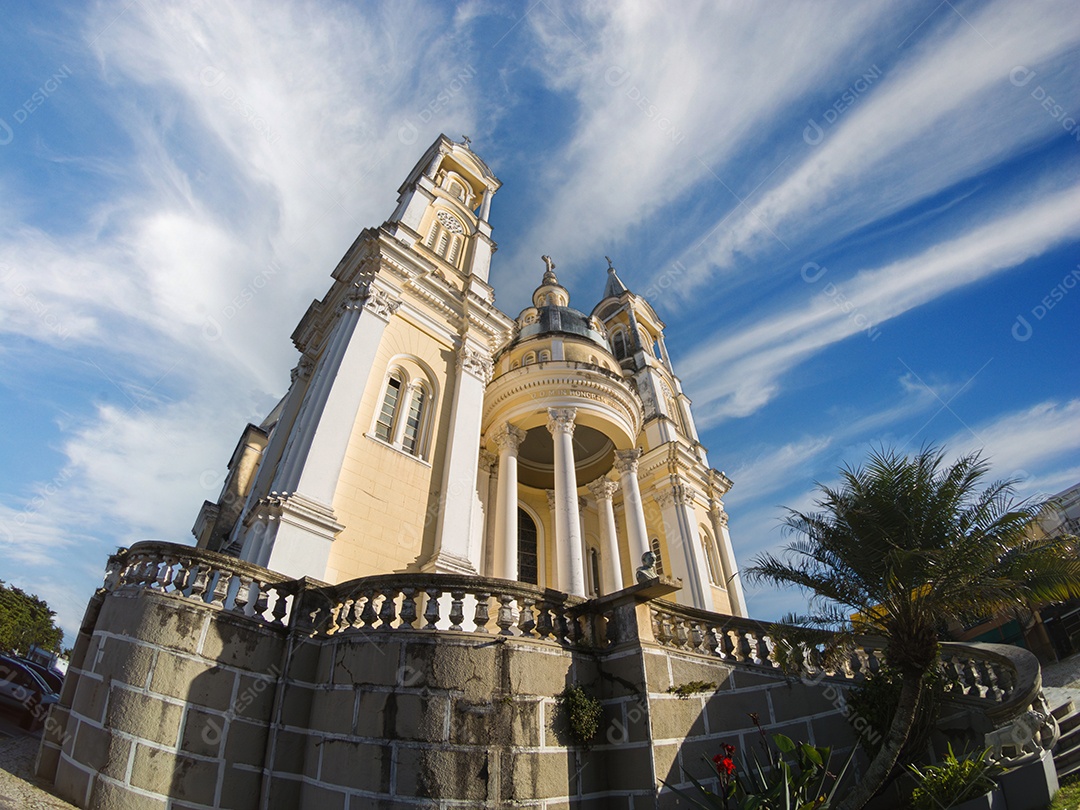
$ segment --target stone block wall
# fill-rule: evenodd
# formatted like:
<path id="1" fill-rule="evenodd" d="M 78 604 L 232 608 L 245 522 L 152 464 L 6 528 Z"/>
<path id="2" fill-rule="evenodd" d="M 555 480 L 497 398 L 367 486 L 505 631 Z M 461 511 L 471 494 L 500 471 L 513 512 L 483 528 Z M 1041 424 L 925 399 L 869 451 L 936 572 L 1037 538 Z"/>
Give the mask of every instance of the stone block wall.
<path id="1" fill-rule="evenodd" d="M 540 639 L 490 633 L 388 629 L 347 630 L 324 638 L 272 625 L 179 595 L 134 589 L 96 596 L 78 640 L 69 682 L 43 743 L 39 767 L 65 799 L 83 808 L 228 808 L 250 810 L 297 808 L 497 807 L 634 809 L 675 806 L 672 793 L 657 794 L 658 780 L 684 784 L 683 768 L 702 778 L 710 772 L 702 757 L 715 754 L 721 741 L 748 748 L 759 740 L 749 712 L 768 728 L 806 741 L 849 747 L 854 735 L 823 685 L 790 680 L 768 667 L 748 668 L 690 652 L 678 652 L 651 641 L 649 633 L 602 649 L 568 647 Z M 588 749 L 572 743 L 557 698 L 572 683 L 581 686 L 604 706 L 600 732 Z M 716 685 L 683 698 L 670 691 L 695 681 Z"/>

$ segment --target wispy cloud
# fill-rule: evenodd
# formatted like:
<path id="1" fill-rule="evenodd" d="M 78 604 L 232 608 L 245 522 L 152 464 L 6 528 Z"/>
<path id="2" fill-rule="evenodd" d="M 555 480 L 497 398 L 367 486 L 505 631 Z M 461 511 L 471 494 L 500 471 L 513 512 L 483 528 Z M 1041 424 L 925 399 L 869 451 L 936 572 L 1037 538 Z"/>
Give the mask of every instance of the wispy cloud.
<path id="1" fill-rule="evenodd" d="M 835 285 L 852 307 L 837 307 L 835 295 L 814 295 L 808 304 L 792 306 L 750 328 L 737 330 L 731 337 L 697 351 L 681 363 L 687 382 L 692 385 L 702 424 L 709 425 L 731 416 L 744 416 L 757 410 L 778 393 L 780 377 L 797 363 L 833 344 L 866 330 L 864 323 L 851 316 L 856 313 L 879 328 L 889 320 L 960 287 L 1018 265 L 1080 233 L 1080 185 L 1028 204 L 1021 210 L 974 229 L 913 256 L 882 267 L 861 271 L 848 281 Z M 830 284 L 816 266 L 805 274 L 808 292 Z M 716 375 L 716 368 L 725 368 L 725 375 Z"/>

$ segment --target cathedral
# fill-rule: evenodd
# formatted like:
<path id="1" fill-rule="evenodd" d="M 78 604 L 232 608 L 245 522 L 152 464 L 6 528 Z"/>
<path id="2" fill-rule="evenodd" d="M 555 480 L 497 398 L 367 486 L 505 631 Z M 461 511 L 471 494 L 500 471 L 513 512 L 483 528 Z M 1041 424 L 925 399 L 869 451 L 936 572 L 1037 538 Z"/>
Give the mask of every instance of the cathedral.
<path id="1" fill-rule="evenodd" d="M 513 318 L 497 308 L 489 277 L 495 245 L 489 220 L 492 200 L 501 183 L 468 143 L 438 137 L 400 187 L 397 207 L 383 225 L 363 231 L 333 271 L 333 283 L 322 300 L 313 301 L 291 336 L 300 355 L 286 395 L 260 424 L 247 425 L 228 464 L 226 480 L 217 502 L 204 502 L 193 529 L 199 547 L 230 554 L 293 578 L 305 576 L 333 584 L 371 575 L 398 572 L 453 573 L 515 580 L 587 598 L 609 594 L 634 584 L 645 554 L 654 554 L 656 573 L 682 582 L 671 598 L 684 605 L 730 615 L 747 616 L 722 499 L 732 481 L 711 467 L 664 341 L 664 325 L 648 302 L 627 288 L 609 259 L 602 296 L 589 313 L 573 307 L 550 256 L 537 263 L 532 304 Z"/>

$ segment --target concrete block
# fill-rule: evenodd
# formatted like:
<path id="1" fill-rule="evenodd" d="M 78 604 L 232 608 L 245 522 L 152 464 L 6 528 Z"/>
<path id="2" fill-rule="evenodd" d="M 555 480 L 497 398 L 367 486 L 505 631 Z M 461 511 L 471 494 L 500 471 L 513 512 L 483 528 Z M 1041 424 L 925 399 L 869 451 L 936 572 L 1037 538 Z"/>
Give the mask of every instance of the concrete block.
<path id="1" fill-rule="evenodd" d="M 177 741 L 183 710 L 179 706 L 166 703 L 153 697 L 114 686 L 110 693 L 104 726 L 147 740 L 174 747 Z"/>
<path id="2" fill-rule="evenodd" d="M 124 786 L 106 782 L 102 780 L 95 780 L 89 806 L 101 810 L 166 810 L 166 801 L 148 796 L 128 789 Z M 172 808 L 178 808 L 175 803 Z"/>
<path id="3" fill-rule="evenodd" d="M 825 681 L 815 685 L 807 685 L 798 680 L 794 682 L 775 686 L 769 690 L 776 722 L 783 722 L 812 715 L 836 710 L 840 691 L 835 685 Z"/>
<path id="4" fill-rule="evenodd" d="M 649 650 L 643 650 L 643 660 L 648 692 L 666 692 L 672 685 L 668 667 L 668 658 L 666 654 Z"/>
<path id="5" fill-rule="evenodd" d="M 162 653 L 158 657 L 151 682 L 151 691 L 187 701 L 200 707 L 223 711 L 228 709 L 232 701 L 236 677 L 235 673 L 212 664 Z"/>
<path id="6" fill-rule="evenodd" d="M 520 646 L 506 650 L 506 663 L 509 676 L 509 687 L 508 692 L 512 695 L 533 695 L 553 697 L 564 691 L 566 687 L 575 682 L 571 672 L 572 658 L 568 653 L 545 654 L 528 647 Z"/>
<path id="7" fill-rule="evenodd" d="M 556 798 L 576 794 L 580 765 L 574 752 L 553 752 L 523 753 L 509 755 L 509 795 L 504 795 L 502 799 L 512 801 L 539 798 Z M 503 768 L 507 765 L 504 757 Z"/>
<path id="8" fill-rule="evenodd" d="M 204 658 L 259 674 L 280 675 L 286 640 L 278 633 L 268 629 L 252 625 L 250 621 L 219 613 L 210 624 L 200 653 Z"/>
<path id="9" fill-rule="evenodd" d="M 266 747 L 269 731 L 267 727 L 261 724 L 234 719 L 229 724 L 225 744 L 225 761 L 231 764 L 242 764 L 263 767 L 266 755 Z"/>
<path id="10" fill-rule="evenodd" d="M 82 722 L 75 737 L 72 755 L 75 760 L 85 766 L 114 779 L 124 780 L 131 746 L 130 741 L 111 734 L 109 730 L 96 728 Z"/>
<path id="11" fill-rule="evenodd" d="M 600 698 L 614 698 L 639 695 L 645 692 L 645 679 L 643 666 L 640 656 L 623 656 L 614 660 L 604 660 L 599 671 Z"/>
<path id="12" fill-rule="evenodd" d="M 102 656 L 94 668 L 94 672 L 101 675 L 107 680 L 111 678 L 141 688 L 146 686 L 147 678 L 156 657 L 156 650 L 140 644 L 113 637 L 101 640 Z"/>
<path id="13" fill-rule="evenodd" d="M 308 784 L 304 784 L 301 790 L 301 801 L 298 807 L 305 807 L 318 808 L 318 810 L 343 810 L 347 796 L 346 792 L 334 791 Z M 364 799 L 356 798 L 353 803 L 355 807 L 359 801 L 363 803 Z"/>
<path id="14" fill-rule="evenodd" d="M 374 642 L 362 633 L 344 635 L 335 648 L 332 681 L 335 685 L 370 685 L 395 686 L 399 683 L 400 642 L 385 641 L 382 635 Z"/>
<path id="15" fill-rule="evenodd" d="M 86 806 L 87 795 L 90 784 L 90 775 L 65 759 L 60 759 L 57 767 L 56 776 L 53 786 L 56 794 L 61 798 L 79 807 Z"/>
<path id="16" fill-rule="evenodd" d="M 339 784 L 343 787 L 380 793 L 389 794 L 391 771 L 391 747 L 338 740 L 325 740 L 322 745 L 322 781 Z M 400 778 L 402 768 L 399 761 L 398 773 Z"/>
<path id="17" fill-rule="evenodd" d="M 307 728 L 310 720 L 314 693 L 313 689 L 293 684 L 287 684 L 284 689 L 280 713 L 280 722 L 285 725 Z"/>
<path id="18" fill-rule="evenodd" d="M 317 762 L 307 763 L 308 744 L 309 738 L 307 734 L 290 731 L 279 730 L 275 733 L 273 770 L 278 773 L 299 775 L 316 772 Z"/>
<path id="19" fill-rule="evenodd" d="M 716 684 L 717 689 L 727 688 L 732 666 L 723 664 L 719 659 L 715 661 L 684 658 L 672 656 L 670 660 L 672 685 L 676 687 L 693 682 L 711 682 Z"/>
<path id="20" fill-rule="evenodd" d="M 491 700 L 497 686 L 496 675 L 498 671 L 496 652 L 489 639 L 486 646 L 457 644 L 439 643 L 410 643 L 407 648 L 402 684 L 418 688 L 426 687 L 433 691 L 452 690 L 462 692 L 468 700 Z M 511 689 L 511 693 L 520 694 L 520 690 Z"/>
<path id="21" fill-rule="evenodd" d="M 230 810 L 258 810 L 262 789 L 262 773 L 242 770 L 232 767 L 228 767 L 223 776 L 220 807 Z"/>
<path id="22" fill-rule="evenodd" d="M 762 725 L 769 726 L 770 722 L 768 699 L 765 690 L 749 691 L 729 690 L 716 693 L 708 697 L 705 704 L 710 733 L 715 734 L 733 730 L 750 728 L 754 725 L 748 714 L 756 713 Z"/>
<path id="23" fill-rule="evenodd" d="M 494 769 L 489 762 L 489 752 L 485 749 L 477 749 L 456 751 L 431 748 L 398 748 L 396 794 L 432 798 L 453 798 L 476 801 L 483 801 L 489 797 L 489 780 Z"/>
<path id="24" fill-rule="evenodd" d="M 277 682 L 241 674 L 236 695 L 231 708 L 235 714 L 249 720 L 256 720 L 269 721 L 272 715 L 274 702 L 278 686 Z"/>
<path id="25" fill-rule="evenodd" d="M 320 661 L 324 648 L 334 646 L 310 640 L 301 640 L 294 643 L 291 657 L 288 664 L 287 677 L 291 680 L 296 680 L 311 683 L 318 683 L 327 681 L 319 678 Z"/>
<path id="26" fill-rule="evenodd" d="M 179 747 L 182 752 L 212 757 L 219 757 L 225 732 L 226 721 L 223 715 L 207 712 L 189 705 L 185 712 Z"/>
<path id="27" fill-rule="evenodd" d="M 677 739 L 700 736 L 705 733 L 704 716 L 701 699 L 696 698 L 682 699 L 674 698 L 653 698 L 650 702 L 650 710 L 654 738 L 658 740 Z"/>
<path id="28" fill-rule="evenodd" d="M 108 681 L 97 680 L 84 675 L 79 680 L 78 686 L 72 706 L 72 713 L 76 715 L 101 723 L 109 691 L 109 685 Z"/>
<path id="29" fill-rule="evenodd" d="M 354 713 L 357 696 L 356 690 L 317 690 L 313 692 L 311 703 L 309 728 L 313 731 L 334 734 L 352 734 L 354 729 Z"/>
<path id="30" fill-rule="evenodd" d="M 301 807 L 302 783 L 296 780 L 283 777 L 274 776 L 270 782 L 268 802 L 267 806 L 268 810 L 295 810 Z"/>
<path id="31" fill-rule="evenodd" d="M 208 606 L 187 599 L 143 591 L 135 598 L 116 595 L 107 597 L 104 601 L 97 625 L 115 634 L 129 636 L 141 642 L 187 653 L 196 653 L 205 626 L 216 611 Z"/>
<path id="32" fill-rule="evenodd" d="M 136 749 L 130 781 L 131 785 L 181 802 L 188 801 L 198 804 L 213 805 L 219 769 L 224 763 L 207 762 L 144 746 L 139 744 Z"/>

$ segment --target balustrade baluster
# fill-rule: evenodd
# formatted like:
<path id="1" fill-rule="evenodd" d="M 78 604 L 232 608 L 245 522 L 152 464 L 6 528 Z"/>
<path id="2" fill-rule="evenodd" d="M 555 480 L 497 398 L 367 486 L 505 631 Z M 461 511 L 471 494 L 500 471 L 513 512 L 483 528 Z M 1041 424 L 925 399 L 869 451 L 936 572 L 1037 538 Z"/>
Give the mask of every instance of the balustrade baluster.
<path id="1" fill-rule="evenodd" d="M 192 581 L 190 587 L 190 598 L 205 601 L 204 597 L 206 594 L 208 583 L 208 567 L 201 564 L 195 564 Z"/>
<path id="2" fill-rule="evenodd" d="M 487 626 L 489 619 L 489 605 L 490 593 L 480 592 L 475 595 L 476 601 L 476 606 L 474 616 L 475 627 L 474 632 L 479 633 L 488 633 Z"/>
<path id="3" fill-rule="evenodd" d="M 451 608 L 449 618 L 451 622 L 450 630 L 461 631 L 464 618 L 463 603 L 465 594 L 464 590 L 457 589 L 451 591 Z"/>
<path id="4" fill-rule="evenodd" d="M 271 613 L 272 617 L 271 624 L 283 624 L 288 611 L 288 596 L 282 587 L 279 586 L 273 589 L 276 599 L 273 605 Z"/>
<path id="5" fill-rule="evenodd" d="M 155 583 L 151 587 L 166 593 L 172 580 L 173 568 L 175 560 L 169 557 L 165 557 L 158 569 Z"/>
<path id="6" fill-rule="evenodd" d="M 687 628 L 687 624 L 686 620 L 680 618 L 675 620 L 674 625 L 674 643 L 677 648 L 684 649 L 688 648 L 689 644 L 689 634 Z"/>
<path id="7" fill-rule="evenodd" d="M 375 602 L 376 594 L 375 590 L 370 588 L 363 591 L 363 596 L 365 600 L 364 606 L 361 612 L 360 616 L 364 629 L 373 630 L 378 617 L 378 613 L 375 607 Z"/>
<path id="8" fill-rule="evenodd" d="M 229 584 L 231 580 L 231 573 L 219 570 L 214 570 L 213 575 L 213 585 L 209 603 L 214 606 L 219 607 L 224 607 L 225 600 L 228 593 Z"/>
<path id="9" fill-rule="evenodd" d="M 426 624 L 423 629 L 428 630 L 436 630 L 440 617 L 440 609 L 439 600 L 442 594 L 442 589 L 438 587 L 432 587 L 425 590 L 427 597 L 427 603 L 425 607 L 424 617 Z"/>
<path id="10" fill-rule="evenodd" d="M 250 597 L 251 586 L 253 581 L 252 577 L 245 575 L 238 575 L 239 579 L 239 585 L 232 604 L 232 610 L 243 615 L 249 615 L 247 610 Z"/>
<path id="11" fill-rule="evenodd" d="M 521 598 L 521 606 L 518 624 L 518 628 L 522 637 L 532 637 L 536 625 L 535 614 L 533 608 L 535 600 L 528 597 Z M 503 634 L 509 634 L 509 628 L 505 629 Z M 500 608 L 500 620 L 501 616 L 502 607 Z"/>
<path id="12" fill-rule="evenodd" d="M 413 625 L 417 618 L 417 612 L 415 596 L 416 589 L 411 587 L 403 587 L 401 591 L 403 598 L 400 614 L 400 628 L 413 629 Z"/>
<path id="13" fill-rule="evenodd" d="M 550 611 L 550 603 L 545 600 L 537 601 L 538 616 L 536 626 L 537 635 L 541 639 L 545 639 L 554 634 L 555 630 Z"/>
<path id="14" fill-rule="evenodd" d="M 383 601 L 379 613 L 380 624 L 378 628 L 388 630 L 393 628 L 393 624 L 397 617 L 396 604 L 396 598 L 399 591 L 394 588 L 389 588 L 383 596 Z"/>
<path id="15" fill-rule="evenodd" d="M 496 596 L 499 603 L 499 607 L 497 612 L 496 623 L 500 630 L 500 635 L 513 635 L 512 628 L 514 624 L 513 605 L 514 598 L 511 594 L 501 593 Z M 525 611 L 523 610 L 519 621 L 524 621 L 525 615 Z"/>

